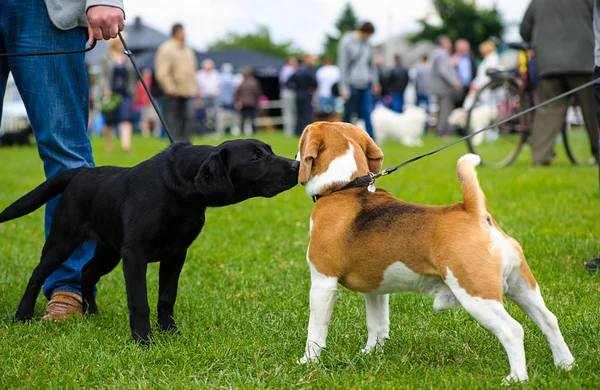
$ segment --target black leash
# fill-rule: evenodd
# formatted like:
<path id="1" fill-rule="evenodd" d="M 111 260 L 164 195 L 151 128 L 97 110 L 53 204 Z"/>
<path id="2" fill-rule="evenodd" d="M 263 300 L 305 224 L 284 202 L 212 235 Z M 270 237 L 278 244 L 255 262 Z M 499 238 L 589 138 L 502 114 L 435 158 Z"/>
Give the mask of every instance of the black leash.
<path id="1" fill-rule="evenodd" d="M 62 51 L 52 52 L 42 52 L 20 53 L 0 53 L 0 57 L 14 57 L 37 56 L 61 55 L 72 54 L 76 54 L 85 53 L 95 48 L 96 44 L 96 40 L 94 40 L 91 46 L 87 48 L 79 50 Z"/>
<path id="2" fill-rule="evenodd" d="M 368 185 L 370 191 L 374 191 L 374 181 L 380 177 L 388 175 L 403 167 L 426 157 L 430 156 L 470 138 L 527 114 L 539 108 L 564 98 L 588 87 L 600 81 L 600 77 L 595 79 L 573 89 L 556 96 L 546 101 L 533 106 L 527 109 L 502 120 L 486 127 L 473 133 L 460 138 L 448 144 L 426 153 L 412 158 L 398 165 L 387 168 L 378 173 L 370 173 L 367 175 L 359 177 L 345 186 L 332 192 Z M 323 196 L 315 195 L 312 200 L 315 202 Z"/>
<path id="3" fill-rule="evenodd" d="M 124 53 L 130 60 L 144 89 L 148 96 L 159 118 L 167 136 L 172 145 L 175 141 L 173 136 L 169 130 L 167 125 L 159 109 L 157 104 L 154 99 L 143 77 L 143 76 L 134 60 L 132 53 L 128 48 L 126 43 L 120 31 L 118 35 L 123 45 L 124 49 Z"/>
<path id="4" fill-rule="evenodd" d="M 148 96 L 159 118 L 167 136 L 171 144 L 175 142 L 175 141 L 173 136 L 169 130 L 167 125 L 143 77 L 143 76 L 134 60 L 132 53 L 128 48 L 126 43 L 120 31 L 118 35 L 122 43 L 124 48 L 123 52 L 130 60 L 144 89 Z M 85 49 L 66 51 L 44 52 L 16 53 L 0 53 L 0 57 L 41 56 L 74 54 L 85 53 L 95 48 L 97 40 L 94 40 L 92 45 Z"/>

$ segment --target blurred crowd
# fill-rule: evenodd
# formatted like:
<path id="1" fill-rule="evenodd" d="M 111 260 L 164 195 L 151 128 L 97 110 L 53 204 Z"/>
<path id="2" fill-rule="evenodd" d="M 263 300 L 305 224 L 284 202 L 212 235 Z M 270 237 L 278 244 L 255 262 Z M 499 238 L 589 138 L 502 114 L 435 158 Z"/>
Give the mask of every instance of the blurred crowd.
<path id="1" fill-rule="evenodd" d="M 503 69 L 496 45 L 490 40 L 482 42 L 474 51 L 466 39 L 457 39 L 454 43 L 448 36 L 438 36 L 435 48 L 414 63 L 403 63 L 403 53 L 394 53 L 393 64 L 386 65 L 382 57 L 375 55 L 371 40 L 376 26 L 366 21 L 341 37 L 336 58 L 317 58 L 311 55 L 288 58 L 279 75 L 279 101 L 274 95 L 268 105 L 261 84 L 250 67 L 236 70 L 226 62 L 217 70 L 214 61 L 207 59 L 198 66 L 195 53 L 185 42 L 185 30 L 181 24 L 173 25 L 171 39 L 161 45 L 156 54 L 154 69 L 144 69 L 144 79 L 159 102 L 167 124 L 178 140 L 189 141 L 194 125 L 200 123 L 202 133 L 231 134 L 252 134 L 257 128 L 257 116 L 261 107 L 271 107 L 267 115 L 281 113 L 279 122 L 287 135 L 300 135 L 305 127 L 315 120 L 341 120 L 360 124 L 373 137 L 371 113 L 378 104 L 400 114 L 410 105 L 421 106 L 428 114 L 425 128 L 444 138 L 466 130 L 450 125 L 451 113 L 458 108 L 466 111 L 474 104 L 475 96 L 491 79 L 487 71 Z M 102 120 L 107 149 L 111 150 L 114 134 L 118 134 L 123 151 L 131 149 L 131 135 L 136 127 L 144 136 L 164 134 L 158 118 L 131 65 L 123 53 L 120 40 L 109 40 L 109 52 L 102 63 L 94 107 L 97 113 L 94 120 Z M 546 97 L 550 87 L 557 88 L 569 81 L 574 86 L 590 78 L 592 66 L 583 77 L 552 81 L 547 77 L 554 74 L 552 61 L 580 63 L 579 54 L 570 58 L 541 56 L 539 60 L 541 92 L 539 97 Z M 533 136 L 535 163 L 545 163 L 552 158 L 551 149 L 556 132 L 537 129 Z M 532 16 L 536 10 L 531 6 L 526 15 L 521 30 L 524 40 L 535 40 L 532 31 L 546 28 L 544 20 L 555 20 L 551 17 L 537 19 Z M 590 128 L 595 128 L 590 95 L 579 99 Z M 530 50 L 528 67 L 535 87 L 538 78 L 533 54 Z M 561 45 L 560 38 L 555 38 L 549 45 Z M 534 42 L 534 47 L 543 48 L 543 42 Z M 593 41 L 589 32 L 584 40 Z M 552 125 L 543 120 L 544 128 Z M 481 93 L 477 99 L 486 99 Z M 565 45 L 573 45 L 567 39 Z"/>
<path id="2" fill-rule="evenodd" d="M 251 134 L 257 128 L 255 123 L 260 101 L 264 99 L 261 85 L 250 66 L 235 74 L 232 64 L 222 63 L 220 71 L 216 69 L 214 61 L 210 59 L 203 60 L 199 69 L 194 50 L 185 44 L 185 28 L 180 24 L 175 24 L 172 29 L 171 38 L 160 46 L 155 56 L 154 69 L 143 69 L 143 78 L 164 115 L 165 121 L 177 141 L 189 141 L 195 124 L 201 124 L 200 132 L 224 134 L 228 131 L 235 135 L 242 133 Z M 96 89 L 90 128 L 102 129 L 105 139 L 105 149 L 112 150 L 113 136 L 118 135 L 122 150 L 130 151 L 133 131 L 137 128 L 143 136 L 164 136 L 164 129 L 161 125 L 157 113 L 137 76 L 131 63 L 124 54 L 121 41 L 117 38 L 108 41 L 109 50 L 107 55 L 102 59 Z"/>

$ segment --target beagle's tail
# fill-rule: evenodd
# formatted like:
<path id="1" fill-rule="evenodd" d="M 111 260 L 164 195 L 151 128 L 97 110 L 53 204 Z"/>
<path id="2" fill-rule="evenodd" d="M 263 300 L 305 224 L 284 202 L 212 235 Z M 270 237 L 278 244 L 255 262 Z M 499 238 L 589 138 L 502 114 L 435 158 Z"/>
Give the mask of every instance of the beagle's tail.
<path id="1" fill-rule="evenodd" d="M 479 217 L 487 218 L 489 215 L 487 200 L 483 192 L 480 187 L 475 167 L 479 165 L 482 159 L 477 155 L 473 154 L 466 154 L 459 159 L 457 163 L 457 174 L 462 188 L 464 199 L 464 207 L 467 213 Z"/>

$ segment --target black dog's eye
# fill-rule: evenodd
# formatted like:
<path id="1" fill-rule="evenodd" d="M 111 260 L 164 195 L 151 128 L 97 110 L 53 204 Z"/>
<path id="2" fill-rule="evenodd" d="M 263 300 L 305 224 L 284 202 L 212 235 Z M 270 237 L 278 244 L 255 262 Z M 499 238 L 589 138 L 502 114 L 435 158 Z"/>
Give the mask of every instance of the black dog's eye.
<path id="1" fill-rule="evenodd" d="M 253 160 L 259 160 L 261 157 L 259 153 L 255 153 L 253 156 Z"/>

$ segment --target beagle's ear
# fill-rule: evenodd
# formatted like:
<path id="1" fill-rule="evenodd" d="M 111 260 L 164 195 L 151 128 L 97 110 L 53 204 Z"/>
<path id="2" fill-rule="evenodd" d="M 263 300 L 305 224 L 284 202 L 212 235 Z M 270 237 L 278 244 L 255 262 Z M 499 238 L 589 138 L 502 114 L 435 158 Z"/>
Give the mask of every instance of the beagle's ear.
<path id="1" fill-rule="evenodd" d="M 307 134 L 306 137 L 301 140 L 300 153 L 300 166 L 298 178 L 298 184 L 305 184 L 309 180 L 313 166 L 314 160 L 317 156 L 322 143 L 322 138 L 314 132 L 311 134 Z"/>
<path id="2" fill-rule="evenodd" d="M 227 165 L 227 155 L 228 151 L 225 149 L 220 149 L 210 154 L 206 161 L 201 165 L 195 179 L 195 187 L 201 192 L 210 197 L 224 197 L 226 198 L 232 195 L 234 191 L 234 187 L 229 175 L 229 169 Z"/>
<path id="3" fill-rule="evenodd" d="M 378 147 L 371 137 L 365 132 L 365 141 L 366 141 L 364 150 L 365 156 L 366 154 L 369 170 L 370 172 L 375 173 L 379 173 L 382 168 L 383 157 L 384 157 L 382 150 Z"/>

